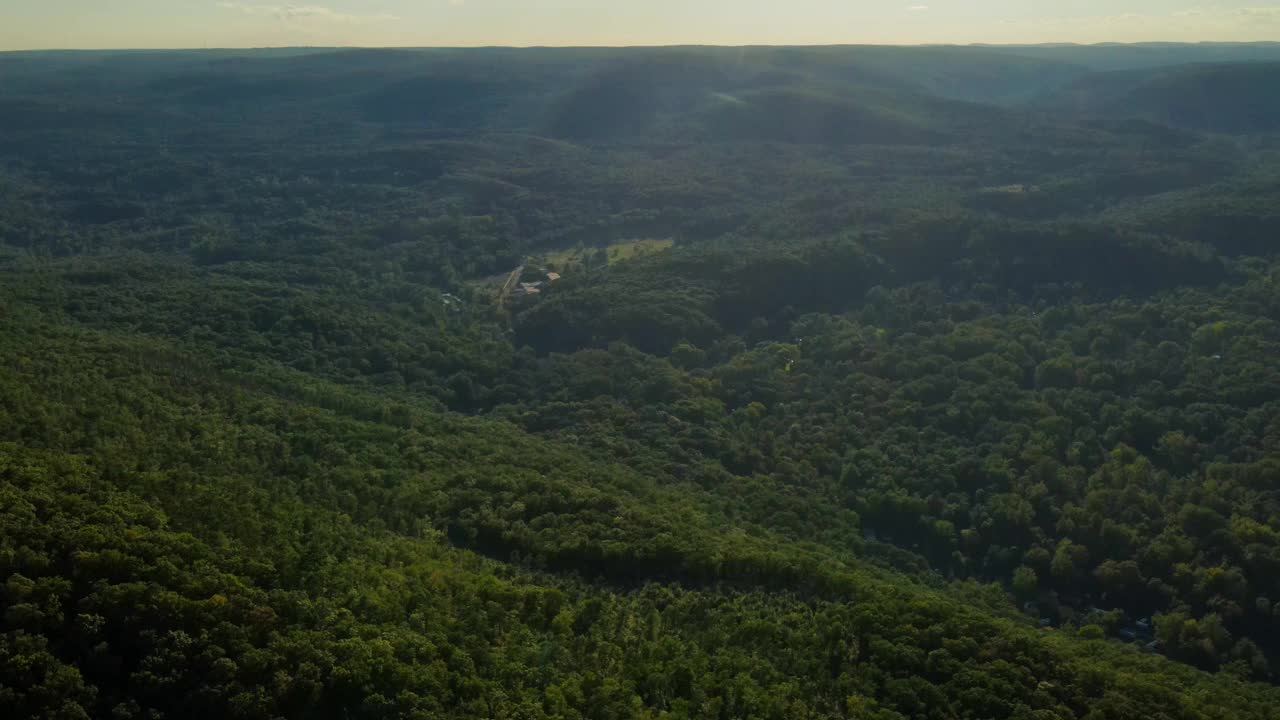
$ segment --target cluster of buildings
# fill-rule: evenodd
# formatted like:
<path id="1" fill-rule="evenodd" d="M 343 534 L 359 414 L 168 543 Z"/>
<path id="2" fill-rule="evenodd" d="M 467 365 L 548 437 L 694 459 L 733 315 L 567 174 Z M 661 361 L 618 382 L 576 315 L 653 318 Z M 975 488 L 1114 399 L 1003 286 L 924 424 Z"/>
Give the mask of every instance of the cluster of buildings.
<path id="1" fill-rule="evenodd" d="M 513 301 L 517 301 L 535 298 L 545 289 L 562 278 L 559 273 L 553 272 L 546 272 L 545 279 L 532 282 L 520 282 L 512 290 L 510 296 Z"/>

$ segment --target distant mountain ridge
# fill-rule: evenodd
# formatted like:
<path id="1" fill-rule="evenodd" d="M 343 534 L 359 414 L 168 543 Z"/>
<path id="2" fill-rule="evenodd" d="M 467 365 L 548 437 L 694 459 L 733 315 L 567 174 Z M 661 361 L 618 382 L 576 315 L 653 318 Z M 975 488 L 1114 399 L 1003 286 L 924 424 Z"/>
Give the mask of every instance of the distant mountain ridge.
<path id="1" fill-rule="evenodd" d="M 942 133 L 1018 126 L 1023 108 L 1144 120 L 1201 130 L 1251 132 L 1274 128 L 1272 99 L 1256 107 L 1254 90 L 1274 86 L 1280 64 L 1280 43 L 1243 45 L 963 46 L 893 47 L 889 46 L 610 48 L 342 49 L 0 53 L 0 101 L 13 110 L 0 124 L 75 122 L 49 109 L 22 109 L 25 97 L 39 104 L 58 96 L 61 110 L 73 114 L 135 116 L 143 123 L 201 113 L 239 123 L 244 117 L 292 118 L 320 113 L 337 121 L 407 124 L 438 131 L 511 131 L 582 140 L 635 137 L 775 139 L 817 142 L 932 142 Z M 1006 108 L 978 110 L 978 103 Z"/>

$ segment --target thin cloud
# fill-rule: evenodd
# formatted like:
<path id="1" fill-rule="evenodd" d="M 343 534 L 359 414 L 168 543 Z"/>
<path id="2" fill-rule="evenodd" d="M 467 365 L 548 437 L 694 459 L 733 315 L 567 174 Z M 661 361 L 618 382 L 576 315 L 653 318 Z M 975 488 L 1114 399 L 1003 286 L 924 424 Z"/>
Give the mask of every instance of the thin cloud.
<path id="1" fill-rule="evenodd" d="M 1169 21 L 1195 21 L 1203 23 L 1206 30 L 1223 26 L 1262 21 L 1280 21 L 1280 6 L 1233 7 L 1211 6 L 1196 6 L 1163 13 L 1141 13 L 1129 12 L 1118 14 L 1091 16 L 1060 16 L 1054 17 L 1006 19 L 999 21 L 1000 25 L 1077 27 L 1089 26 L 1098 27 L 1148 24 L 1152 27 L 1160 27 Z"/>
<path id="2" fill-rule="evenodd" d="M 1183 18 L 1260 18 L 1269 19 L 1280 18 L 1280 6 L 1231 7 L 1213 6 L 1196 6 L 1172 12 L 1172 17 Z"/>
<path id="3" fill-rule="evenodd" d="M 364 15 L 338 12 L 330 8 L 321 6 L 288 4 L 276 5 L 265 5 L 234 2 L 219 2 L 219 7 L 261 17 L 270 17 L 283 22 L 296 22 L 313 21 L 346 24 L 358 24 L 399 20 L 397 16 L 385 14 Z"/>
<path id="4" fill-rule="evenodd" d="M 924 5 L 916 5 L 905 8 L 910 12 L 916 13 L 921 12 L 926 12 L 930 10 L 930 6 Z"/>
<path id="5" fill-rule="evenodd" d="M 1236 9 L 1237 14 L 1249 17 L 1276 18 L 1280 18 L 1280 7 L 1247 7 Z"/>

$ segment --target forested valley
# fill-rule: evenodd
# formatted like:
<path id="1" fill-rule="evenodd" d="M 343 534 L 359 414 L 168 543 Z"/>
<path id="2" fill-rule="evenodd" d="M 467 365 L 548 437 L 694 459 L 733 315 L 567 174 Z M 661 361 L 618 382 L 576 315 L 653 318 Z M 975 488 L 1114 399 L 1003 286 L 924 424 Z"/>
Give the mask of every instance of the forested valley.
<path id="1" fill-rule="evenodd" d="M 1280 719 L 1280 45 L 0 52 L 0 716 L 62 719 L 383 718 L 1221 720 Z"/>

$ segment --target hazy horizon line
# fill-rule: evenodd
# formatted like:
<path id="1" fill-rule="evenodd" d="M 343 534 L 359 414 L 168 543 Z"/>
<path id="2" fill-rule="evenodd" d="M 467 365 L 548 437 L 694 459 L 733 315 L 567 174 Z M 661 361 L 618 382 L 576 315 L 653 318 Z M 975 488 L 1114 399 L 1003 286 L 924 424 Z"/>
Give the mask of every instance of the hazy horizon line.
<path id="1" fill-rule="evenodd" d="M 472 45 L 281 45 L 137 47 L 133 46 L 87 47 L 52 47 L 0 49 L 0 54 L 24 53 L 127 52 L 195 52 L 249 50 L 486 50 L 502 49 L 523 50 L 550 49 L 648 49 L 677 48 L 864 48 L 991 48 L 1124 47 L 1217 46 L 1251 46 L 1280 45 L 1280 40 L 1238 41 L 1220 40 L 1174 41 L 1151 40 L 1134 42 L 1104 41 L 1091 43 L 1083 42 L 992 43 L 986 42 L 954 43 L 737 43 L 610 44 Z"/>

